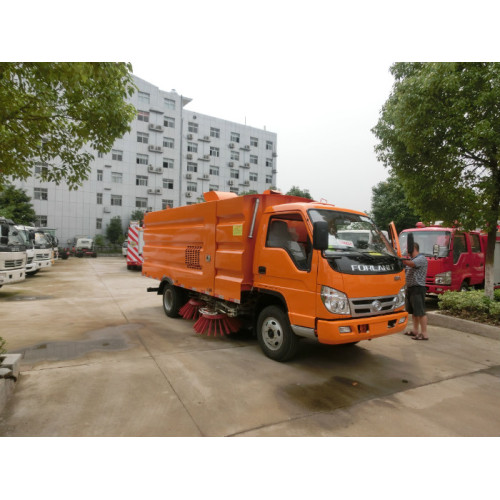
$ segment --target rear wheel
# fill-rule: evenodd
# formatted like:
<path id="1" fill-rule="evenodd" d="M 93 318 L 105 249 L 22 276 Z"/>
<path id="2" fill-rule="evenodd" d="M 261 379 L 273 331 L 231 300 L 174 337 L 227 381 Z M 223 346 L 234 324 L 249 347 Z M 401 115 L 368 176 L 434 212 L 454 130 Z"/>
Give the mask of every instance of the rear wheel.
<path id="1" fill-rule="evenodd" d="M 273 305 L 263 309 L 258 318 L 257 335 L 259 344 L 265 355 L 274 360 L 279 361 L 287 361 L 295 354 L 298 344 L 298 338 L 292 331 L 287 314 L 282 308 Z"/>
<path id="2" fill-rule="evenodd" d="M 469 289 L 469 286 L 467 281 L 466 281 L 462 282 L 462 283 L 460 287 L 460 291 L 465 291 L 466 293 Z"/>
<path id="3" fill-rule="evenodd" d="M 179 309 L 183 306 L 186 301 L 186 296 L 184 290 L 171 284 L 166 284 L 163 290 L 163 306 L 165 314 L 169 317 L 174 318 L 178 317 Z"/>

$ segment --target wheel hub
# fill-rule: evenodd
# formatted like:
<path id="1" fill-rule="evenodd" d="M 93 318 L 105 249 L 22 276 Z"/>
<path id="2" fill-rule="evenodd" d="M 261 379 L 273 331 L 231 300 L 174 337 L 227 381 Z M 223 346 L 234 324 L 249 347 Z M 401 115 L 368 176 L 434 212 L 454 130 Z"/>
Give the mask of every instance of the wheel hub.
<path id="1" fill-rule="evenodd" d="M 262 336 L 264 341 L 268 347 L 272 350 L 278 350 L 281 346 L 283 341 L 283 337 L 280 323 L 274 318 L 268 318 L 264 323 L 262 329 Z"/>

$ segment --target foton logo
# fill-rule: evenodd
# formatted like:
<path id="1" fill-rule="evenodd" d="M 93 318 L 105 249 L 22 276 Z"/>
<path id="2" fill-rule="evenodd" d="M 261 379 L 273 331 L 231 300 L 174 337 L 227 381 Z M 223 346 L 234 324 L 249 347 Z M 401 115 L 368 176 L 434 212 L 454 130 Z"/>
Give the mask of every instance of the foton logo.
<path id="1" fill-rule="evenodd" d="M 358 264 L 354 265 L 351 265 L 351 271 L 366 272 L 384 272 L 393 271 L 394 269 L 394 265 L 363 265 Z"/>

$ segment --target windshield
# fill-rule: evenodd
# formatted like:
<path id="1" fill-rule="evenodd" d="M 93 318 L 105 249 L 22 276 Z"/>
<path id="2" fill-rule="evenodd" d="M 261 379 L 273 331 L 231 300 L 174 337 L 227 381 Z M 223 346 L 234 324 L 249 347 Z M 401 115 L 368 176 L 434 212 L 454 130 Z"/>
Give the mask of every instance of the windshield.
<path id="1" fill-rule="evenodd" d="M 449 250 L 451 231 L 408 231 L 409 232 L 402 232 L 399 237 L 400 246 L 402 254 L 407 254 L 407 244 L 408 234 L 412 232 L 414 237 L 414 242 L 418 243 L 419 247 L 419 252 L 424 255 L 429 257 L 433 256 L 434 245 L 438 245 L 438 257 L 447 257 L 449 253 Z"/>
<path id="2" fill-rule="evenodd" d="M 35 233 L 35 246 L 39 248 L 49 247 L 51 246 L 44 233 L 36 232 Z"/>
<path id="3" fill-rule="evenodd" d="M 337 255 L 342 252 L 348 253 L 381 254 L 395 256 L 397 255 L 387 239 L 377 228 L 370 218 L 366 216 L 357 214 L 327 210 L 322 210 L 312 209 L 308 211 L 311 222 L 323 221 L 327 222 L 329 227 L 329 244 L 328 249 L 324 252 L 326 257 Z"/>
<path id="4" fill-rule="evenodd" d="M 29 247 L 31 247 L 31 242 L 30 244 L 29 238 L 28 231 L 23 229 L 18 229 L 18 232 L 23 242 L 23 244 Z"/>
<path id="5" fill-rule="evenodd" d="M 19 231 L 12 226 L 10 226 L 9 230 L 8 241 L 8 245 L 25 245 L 25 244 L 24 240 Z"/>

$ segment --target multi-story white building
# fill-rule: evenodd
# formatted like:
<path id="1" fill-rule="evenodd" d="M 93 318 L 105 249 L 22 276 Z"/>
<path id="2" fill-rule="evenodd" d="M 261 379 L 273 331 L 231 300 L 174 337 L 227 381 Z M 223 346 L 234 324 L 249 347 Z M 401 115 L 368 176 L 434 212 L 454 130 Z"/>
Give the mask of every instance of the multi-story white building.
<path id="1" fill-rule="evenodd" d="M 192 100 L 179 95 L 174 91 L 168 92 L 134 76 L 138 91 L 129 100 L 137 108 L 137 116 L 131 125 L 131 131 L 116 141 L 110 154 L 98 154 L 92 163 L 89 177 L 77 191 L 69 191 L 67 184 L 42 183 L 33 176 L 25 181 L 13 181 L 16 187 L 24 189 L 31 198 L 38 217 L 37 225 L 55 229 L 62 246 L 76 236 L 105 235 L 107 226 L 113 217 L 120 216 L 124 232 L 134 210 L 153 211 L 202 201 L 204 192 L 211 190 L 230 191 L 239 194 L 248 191 L 262 192 L 276 185 L 277 134 L 183 109 Z M 48 168 L 41 163 L 36 169 Z"/>

